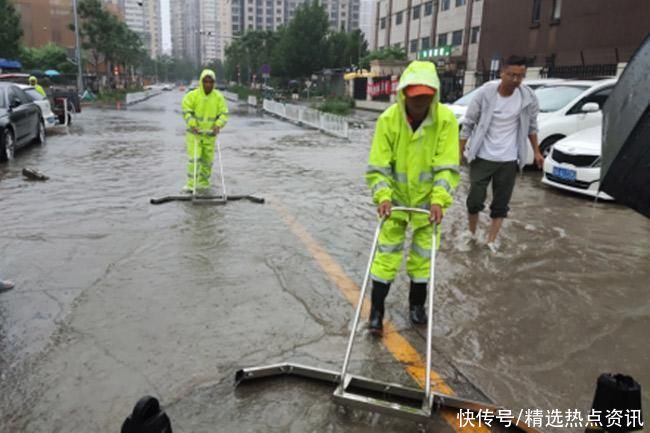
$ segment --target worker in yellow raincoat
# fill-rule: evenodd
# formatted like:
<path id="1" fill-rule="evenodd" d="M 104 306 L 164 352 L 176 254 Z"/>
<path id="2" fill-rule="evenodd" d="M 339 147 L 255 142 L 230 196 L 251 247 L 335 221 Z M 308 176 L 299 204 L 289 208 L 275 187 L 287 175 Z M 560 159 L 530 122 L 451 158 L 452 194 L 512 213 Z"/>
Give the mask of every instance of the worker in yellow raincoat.
<path id="1" fill-rule="evenodd" d="M 402 260 L 407 226 L 412 226 L 413 238 L 407 262 L 407 271 L 410 278 L 409 317 L 414 324 L 426 324 L 427 318 L 424 306 L 426 299 L 432 249 L 432 222 L 437 222 L 438 231 L 444 214 L 453 201 L 453 192 L 460 179 L 459 162 L 459 142 L 458 125 L 453 113 L 440 102 L 440 84 L 435 65 L 425 61 L 413 61 L 402 74 L 398 86 L 397 102 L 384 111 L 378 119 L 369 157 L 366 178 L 380 217 L 387 218 L 380 233 L 377 251 L 371 268 L 372 290 L 369 328 L 371 332 L 380 333 L 383 329 L 384 301 L 399 269 Z M 403 211 L 392 211 L 393 206 L 418 208 L 429 211 L 429 215 L 418 213 L 411 214 Z"/>
<path id="2" fill-rule="evenodd" d="M 216 137 L 228 121 L 228 109 L 225 99 L 221 93 L 214 88 L 216 79 L 215 73 L 211 69 L 206 69 L 201 72 L 198 87 L 185 95 L 182 102 L 183 117 L 186 123 L 186 138 L 188 162 L 187 167 L 187 178 L 184 188 L 187 192 L 197 189 L 209 189 L 214 158 L 215 144 Z M 196 174 L 196 186 L 194 182 Z M 195 173 L 195 162 L 197 165 Z"/>

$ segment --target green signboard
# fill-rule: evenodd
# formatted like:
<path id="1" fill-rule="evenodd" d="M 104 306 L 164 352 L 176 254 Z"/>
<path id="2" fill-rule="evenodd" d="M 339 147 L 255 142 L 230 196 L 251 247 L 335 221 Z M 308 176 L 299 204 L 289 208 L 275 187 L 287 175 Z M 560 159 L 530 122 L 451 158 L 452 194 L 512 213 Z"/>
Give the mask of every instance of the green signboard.
<path id="1" fill-rule="evenodd" d="M 451 55 L 452 47 L 448 45 L 446 46 L 441 46 L 429 49 L 419 51 L 417 57 L 419 59 L 427 59 L 443 57 L 448 57 Z"/>

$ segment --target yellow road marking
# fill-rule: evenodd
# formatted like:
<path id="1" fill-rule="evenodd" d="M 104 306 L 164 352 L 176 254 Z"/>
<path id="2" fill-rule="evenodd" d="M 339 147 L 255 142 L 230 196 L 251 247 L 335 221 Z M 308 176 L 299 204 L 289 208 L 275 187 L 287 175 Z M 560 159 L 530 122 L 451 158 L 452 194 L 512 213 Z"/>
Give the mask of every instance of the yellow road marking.
<path id="1" fill-rule="evenodd" d="M 356 305 L 360 292 L 360 288 L 349 277 L 335 260 L 315 241 L 302 224 L 284 207 L 276 200 L 269 200 L 272 205 L 292 231 L 302 242 L 317 262 L 321 268 L 336 284 L 344 296 L 351 304 Z M 425 362 L 415 349 L 395 328 L 390 321 L 385 321 L 382 342 L 397 361 L 404 365 L 407 372 L 417 383 L 420 387 L 424 387 L 425 381 Z M 450 409 L 444 409 L 441 417 L 458 433 L 486 433 L 491 431 L 483 425 L 461 427 L 457 418 L 457 412 Z M 436 392 L 452 395 L 456 394 L 438 373 L 431 370 L 431 389 Z M 369 301 L 365 298 L 362 307 L 362 318 L 367 319 L 370 309 Z"/>

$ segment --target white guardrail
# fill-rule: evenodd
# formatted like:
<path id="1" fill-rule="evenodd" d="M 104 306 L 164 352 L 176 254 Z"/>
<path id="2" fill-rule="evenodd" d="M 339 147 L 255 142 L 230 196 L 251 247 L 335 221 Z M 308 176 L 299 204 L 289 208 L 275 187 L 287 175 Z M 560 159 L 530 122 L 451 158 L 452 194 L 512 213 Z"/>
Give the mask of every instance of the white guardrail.
<path id="1" fill-rule="evenodd" d="M 129 105 L 137 103 L 158 95 L 162 93 L 162 90 L 147 90 L 142 92 L 126 93 L 126 104 Z"/>
<path id="2" fill-rule="evenodd" d="M 289 104 L 284 104 L 264 98 L 263 103 L 263 110 L 287 120 L 310 126 L 332 135 L 343 138 L 349 138 L 349 127 L 347 118 L 340 116 L 301 106 Z"/>
<path id="3" fill-rule="evenodd" d="M 238 94 L 228 91 L 223 91 L 221 92 L 223 95 L 227 100 L 236 102 L 240 99 L 239 98 Z"/>

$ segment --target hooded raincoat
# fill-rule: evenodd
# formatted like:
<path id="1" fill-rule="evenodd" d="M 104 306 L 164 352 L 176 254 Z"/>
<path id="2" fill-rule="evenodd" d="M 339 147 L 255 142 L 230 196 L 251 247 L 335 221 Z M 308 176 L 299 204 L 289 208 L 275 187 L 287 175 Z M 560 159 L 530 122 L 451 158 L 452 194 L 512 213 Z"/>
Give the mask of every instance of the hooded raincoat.
<path id="1" fill-rule="evenodd" d="M 182 103 L 183 117 L 186 123 L 186 139 L 188 160 L 186 189 L 194 190 L 195 160 L 198 165 L 196 170 L 197 188 L 209 188 L 214 154 L 215 137 L 212 131 L 214 127 L 224 128 L 228 120 L 228 109 L 225 99 L 221 93 L 215 88 L 207 95 L 203 87 L 203 81 L 204 77 L 211 77 L 216 83 L 216 75 L 212 70 L 206 69 L 200 74 L 199 87 L 187 93 L 183 99 Z M 196 135 L 192 133 L 192 128 L 198 129 L 200 133 Z"/>
<path id="2" fill-rule="evenodd" d="M 403 206 L 430 210 L 432 204 L 440 205 L 444 213 L 453 202 L 453 192 L 460 179 L 458 125 L 453 112 L 439 102 L 439 92 L 440 84 L 435 65 L 429 62 L 414 61 L 406 69 L 400 78 L 396 103 L 391 106 L 379 117 L 369 157 L 366 177 L 375 205 L 390 200 L 393 206 Z M 407 225 L 411 224 L 413 231 L 412 245 L 407 262 L 407 272 L 414 283 L 423 283 L 428 281 L 430 267 L 432 228 L 427 215 L 394 211 L 384 224 L 380 234 L 378 249 L 370 272 L 374 280 L 389 284 L 394 280 L 402 260 Z M 426 85 L 437 90 L 427 116 L 414 132 L 407 118 L 404 89 L 411 85 Z"/>
<path id="3" fill-rule="evenodd" d="M 45 97 L 47 97 L 46 93 L 43 88 L 43 87 L 39 85 L 36 77 L 34 76 L 30 76 L 28 82 L 29 80 L 29 85 L 30 85 L 40 94 Z"/>

